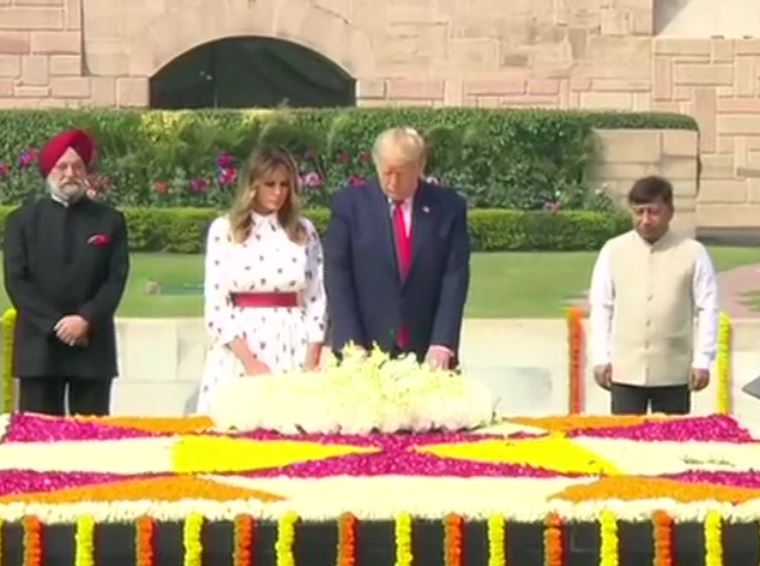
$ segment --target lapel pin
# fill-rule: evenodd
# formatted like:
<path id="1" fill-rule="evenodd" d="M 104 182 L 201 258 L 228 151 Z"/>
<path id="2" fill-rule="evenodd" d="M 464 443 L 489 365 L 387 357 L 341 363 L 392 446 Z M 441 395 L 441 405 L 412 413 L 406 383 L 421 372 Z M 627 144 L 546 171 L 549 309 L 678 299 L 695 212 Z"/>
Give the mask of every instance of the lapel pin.
<path id="1" fill-rule="evenodd" d="M 422 209 L 423 213 L 428 213 L 430 212 L 430 208 L 427 206 L 423 206 Z"/>

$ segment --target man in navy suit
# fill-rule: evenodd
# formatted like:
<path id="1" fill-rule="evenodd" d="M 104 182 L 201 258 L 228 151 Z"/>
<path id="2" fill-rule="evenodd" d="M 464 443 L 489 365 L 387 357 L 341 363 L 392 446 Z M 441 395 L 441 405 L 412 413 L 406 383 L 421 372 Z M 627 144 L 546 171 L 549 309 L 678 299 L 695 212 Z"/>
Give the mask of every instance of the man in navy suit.
<path id="1" fill-rule="evenodd" d="M 375 346 L 395 356 L 413 352 L 420 362 L 426 361 L 436 367 L 453 369 L 457 364 L 463 312 L 469 285 L 470 244 L 467 223 L 467 204 L 455 190 L 423 182 L 426 151 L 422 137 L 412 128 L 392 128 L 378 136 L 372 151 L 378 179 L 359 186 L 345 187 L 334 196 L 331 216 L 325 239 L 325 281 L 331 324 L 333 350 L 338 354 L 349 342 L 365 349 Z"/>

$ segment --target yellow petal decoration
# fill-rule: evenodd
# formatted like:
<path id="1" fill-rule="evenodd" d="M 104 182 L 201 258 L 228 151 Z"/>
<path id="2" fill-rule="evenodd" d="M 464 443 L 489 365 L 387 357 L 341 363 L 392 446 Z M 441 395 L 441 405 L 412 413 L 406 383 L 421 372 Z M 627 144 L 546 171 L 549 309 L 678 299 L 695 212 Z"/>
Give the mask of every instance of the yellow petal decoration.
<path id="1" fill-rule="evenodd" d="M 469 443 L 442 444 L 417 447 L 417 451 L 431 454 L 441 457 L 475 461 L 487 463 L 528 465 L 562 473 L 573 473 L 609 475 L 620 475 L 619 471 L 615 466 L 598 455 L 564 437 L 558 435 L 537 438 L 509 440 L 487 440 Z"/>
<path id="2" fill-rule="evenodd" d="M 173 470 L 177 473 L 203 473 L 242 472 L 282 467 L 302 462 L 313 461 L 354 454 L 378 452 L 379 448 L 344 445 L 332 445 L 313 442 L 273 440 L 260 440 L 240 438 L 205 436 L 189 436 L 180 439 L 173 448 L 172 461 Z"/>

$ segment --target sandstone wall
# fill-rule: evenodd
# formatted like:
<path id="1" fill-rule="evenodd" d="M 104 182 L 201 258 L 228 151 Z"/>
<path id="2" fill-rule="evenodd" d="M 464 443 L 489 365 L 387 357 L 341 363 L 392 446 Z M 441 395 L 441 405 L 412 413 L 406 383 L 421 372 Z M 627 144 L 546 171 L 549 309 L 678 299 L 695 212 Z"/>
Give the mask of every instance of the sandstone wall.
<path id="1" fill-rule="evenodd" d="M 737 37 L 682 37 L 692 17 L 705 17 L 692 8 L 698 0 L 621 0 L 435 0 L 83 0 L 0 0 L 0 107 L 148 106 L 148 78 L 180 54 L 202 43 L 230 36 L 261 35 L 294 41 L 320 52 L 357 78 L 358 102 L 364 106 L 395 105 L 502 107 L 506 106 L 675 111 L 695 115 L 702 130 L 699 141 L 703 169 L 696 213 L 699 226 L 760 226 L 760 39 Z M 676 2 L 681 10 L 669 15 L 661 36 L 655 35 L 655 16 Z M 735 0 L 745 6 L 745 24 L 760 16 L 760 2 Z M 718 30 L 735 30 L 736 23 L 715 25 Z M 711 17 L 720 24 L 720 8 Z"/>
<path id="2" fill-rule="evenodd" d="M 627 206 L 627 195 L 635 180 L 646 175 L 661 175 L 671 180 L 674 190 L 674 201 L 676 212 L 672 225 L 675 230 L 692 237 L 696 234 L 697 222 L 696 216 L 698 179 L 697 174 L 698 166 L 699 140 L 696 132 L 677 130 L 600 130 L 595 133 L 600 159 L 588 172 L 588 181 L 594 190 L 601 191 L 614 199 L 622 208 Z"/>

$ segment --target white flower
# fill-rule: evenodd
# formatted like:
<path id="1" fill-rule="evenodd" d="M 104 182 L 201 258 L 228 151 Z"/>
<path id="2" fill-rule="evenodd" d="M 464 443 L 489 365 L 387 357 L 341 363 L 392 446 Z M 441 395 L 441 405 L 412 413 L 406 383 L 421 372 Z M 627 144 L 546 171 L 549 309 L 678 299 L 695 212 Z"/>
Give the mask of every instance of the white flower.
<path id="1" fill-rule="evenodd" d="M 375 347 L 368 355 L 350 346 L 345 352 L 343 362 L 339 365 L 331 357 L 320 372 L 296 372 L 238 380 L 229 380 L 223 387 L 211 408 L 210 415 L 219 429 L 250 430 L 260 428 L 287 433 L 302 431 L 309 433 L 367 434 L 373 431 L 391 433 L 403 430 L 417 432 L 439 429 L 456 430 L 474 428 L 491 423 L 494 404 L 489 390 L 481 383 L 466 377 L 418 363 L 411 355 L 394 360 Z"/>

